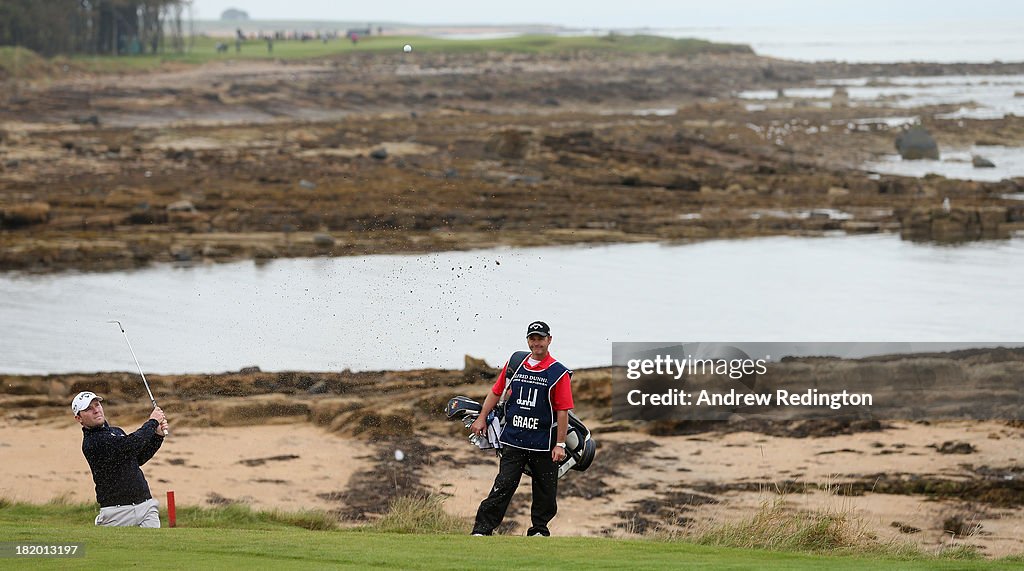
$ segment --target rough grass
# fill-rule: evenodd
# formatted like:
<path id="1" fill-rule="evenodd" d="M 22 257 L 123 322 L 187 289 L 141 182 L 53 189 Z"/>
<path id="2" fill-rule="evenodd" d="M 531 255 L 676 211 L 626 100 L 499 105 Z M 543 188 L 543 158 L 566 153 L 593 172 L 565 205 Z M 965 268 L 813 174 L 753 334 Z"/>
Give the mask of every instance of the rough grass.
<path id="1" fill-rule="evenodd" d="M 339 527 L 339 518 L 318 510 L 306 510 L 291 512 L 276 510 L 268 510 L 254 511 L 248 506 L 241 504 L 230 504 L 225 506 L 215 507 L 183 506 L 177 510 L 177 521 L 179 526 L 199 528 L 225 528 L 270 529 L 277 527 L 294 527 L 318 531 L 333 530 Z"/>
<path id="2" fill-rule="evenodd" d="M 936 555 L 925 553 L 915 545 L 899 541 L 881 541 L 868 527 L 865 521 L 851 509 L 828 507 L 816 510 L 789 510 L 784 497 L 765 501 L 753 516 L 733 523 L 717 523 L 683 536 L 685 540 L 703 545 L 792 552 L 871 555 L 897 559 L 934 559 Z M 941 559 L 960 560 L 980 559 L 981 555 L 976 546 L 955 542 L 943 548 L 936 556 Z"/>
<path id="3" fill-rule="evenodd" d="M 764 501 L 760 508 L 752 517 L 733 523 L 722 523 L 698 533 L 691 538 L 699 544 L 777 550 L 790 550 L 804 552 L 849 551 L 874 547 L 877 539 L 852 513 L 830 509 L 811 511 L 796 511 L 787 509 L 785 498 Z"/>
<path id="4" fill-rule="evenodd" d="M 178 507 L 176 517 L 178 526 L 193 528 L 226 528 L 263 530 L 286 528 L 298 528 L 321 531 L 337 529 L 340 522 L 338 518 L 326 512 L 315 510 L 306 510 L 290 512 L 278 510 L 253 510 L 244 504 L 229 504 L 215 507 L 187 506 Z M 58 495 L 45 504 L 33 504 L 8 500 L 0 498 L 0 520 L 29 521 L 48 524 L 75 522 L 91 525 L 98 511 L 96 503 L 72 503 L 67 495 Z M 162 506 L 162 525 L 167 525 L 165 506 Z"/>
<path id="5" fill-rule="evenodd" d="M 443 505 L 445 498 L 438 495 L 430 495 L 423 497 L 401 497 L 392 501 L 386 514 L 373 524 L 372 528 L 377 531 L 395 533 L 442 534 L 465 534 L 470 532 L 471 527 L 470 523 L 462 518 L 451 515 L 444 510 Z"/>
<path id="6" fill-rule="evenodd" d="M 49 75 L 54 70 L 54 65 L 45 58 L 26 48 L 14 46 L 0 46 L 0 80 L 11 79 L 30 79 Z"/>

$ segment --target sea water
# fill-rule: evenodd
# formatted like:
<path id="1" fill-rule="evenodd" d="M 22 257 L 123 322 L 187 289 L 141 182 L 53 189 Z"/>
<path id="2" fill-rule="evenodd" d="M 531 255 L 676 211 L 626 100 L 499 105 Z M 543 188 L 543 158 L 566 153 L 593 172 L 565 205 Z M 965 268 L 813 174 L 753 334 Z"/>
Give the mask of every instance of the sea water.
<path id="1" fill-rule="evenodd" d="M 1024 240 L 986 242 L 950 247 L 905 242 L 892 235 L 814 238 L 778 237 L 671 245 L 655 243 L 516 249 L 495 249 L 431 254 L 299 259 L 179 267 L 164 265 L 135 271 L 34 276 L 0 274 L 0 372 L 34 374 L 136 370 L 119 328 L 106 320 L 121 319 L 144 371 L 156 373 L 223 372 L 254 365 L 266 370 L 334 371 L 462 367 L 466 353 L 499 365 L 515 350 L 525 349 L 525 325 L 534 320 L 547 320 L 553 331 L 552 353 L 574 368 L 610 365 L 612 341 L 726 342 L 730 341 L 1013 342 L 1020 340 L 1024 309 L 1017 284 L 1024 283 Z"/>

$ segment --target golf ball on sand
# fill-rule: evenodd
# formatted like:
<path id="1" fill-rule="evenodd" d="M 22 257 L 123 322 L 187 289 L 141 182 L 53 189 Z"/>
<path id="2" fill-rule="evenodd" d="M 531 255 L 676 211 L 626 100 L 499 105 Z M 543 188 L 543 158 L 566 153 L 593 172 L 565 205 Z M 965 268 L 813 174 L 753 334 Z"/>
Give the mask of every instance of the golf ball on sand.
<path id="1" fill-rule="evenodd" d="M 404 53 L 408 53 L 412 51 L 413 49 L 411 45 L 409 44 L 405 44 L 403 48 Z"/>

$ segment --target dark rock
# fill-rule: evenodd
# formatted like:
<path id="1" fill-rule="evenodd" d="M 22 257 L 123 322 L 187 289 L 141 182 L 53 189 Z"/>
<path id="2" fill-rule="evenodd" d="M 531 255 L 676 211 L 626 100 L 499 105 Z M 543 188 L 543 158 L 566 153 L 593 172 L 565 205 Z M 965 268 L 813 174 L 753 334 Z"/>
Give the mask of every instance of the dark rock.
<path id="1" fill-rule="evenodd" d="M 94 126 L 100 126 L 100 120 L 97 114 L 93 114 L 89 114 L 91 115 L 77 116 L 72 118 L 72 122 L 75 124 L 90 124 Z"/>
<path id="2" fill-rule="evenodd" d="M 43 202 L 34 202 L 7 206 L 0 210 L 0 227 L 7 228 L 15 228 L 40 224 L 44 224 L 49 221 L 50 215 L 50 204 Z"/>
<path id="3" fill-rule="evenodd" d="M 385 160 L 388 156 L 388 152 L 386 148 L 381 147 L 374 150 L 370 152 L 370 157 L 379 160 Z"/>
<path id="4" fill-rule="evenodd" d="M 315 246 L 320 247 L 331 247 L 335 245 L 336 241 L 331 235 L 323 233 L 318 233 L 313 235 L 313 242 Z"/>
<path id="5" fill-rule="evenodd" d="M 321 380 L 312 385 L 307 391 L 310 394 L 323 394 L 328 392 L 328 385 L 325 381 Z"/>
<path id="6" fill-rule="evenodd" d="M 269 260 L 277 258 L 279 254 L 273 247 L 262 246 L 258 246 L 253 249 L 252 254 L 257 263 L 262 260 Z"/>
<path id="7" fill-rule="evenodd" d="M 189 149 L 181 150 L 171 149 L 165 150 L 165 157 L 171 160 L 178 161 L 185 161 L 194 158 L 195 154 L 193 150 Z"/>
<path id="8" fill-rule="evenodd" d="M 920 528 L 896 521 L 891 522 L 891 527 L 898 529 L 901 533 L 910 534 L 918 533 L 922 530 Z"/>
<path id="9" fill-rule="evenodd" d="M 193 253 L 190 247 L 184 246 L 172 246 L 170 250 L 171 255 L 174 260 L 180 262 L 190 262 L 193 258 Z"/>
<path id="10" fill-rule="evenodd" d="M 684 191 L 695 192 L 700 190 L 701 184 L 699 180 L 693 177 L 684 175 L 676 175 L 666 187 L 670 190 L 680 190 Z"/>
<path id="11" fill-rule="evenodd" d="M 202 257 L 207 258 L 225 258 L 231 255 L 229 250 L 208 244 L 203 246 L 201 253 Z"/>
<path id="12" fill-rule="evenodd" d="M 965 442 L 946 441 L 941 446 L 937 447 L 937 451 L 942 454 L 971 454 L 976 452 L 976 448 L 972 444 Z"/>
<path id="13" fill-rule="evenodd" d="M 484 146 L 486 151 L 501 158 L 510 159 L 520 159 L 525 158 L 529 145 L 531 132 L 517 129 L 506 129 L 499 132 L 492 134 Z"/>
<path id="14" fill-rule="evenodd" d="M 1014 206 L 1007 208 L 1007 222 L 1024 222 L 1024 206 Z"/>
<path id="15" fill-rule="evenodd" d="M 127 220 L 131 224 L 147 224 L 166 223 L 168 218 L 166 212 L 162 212 L 156 209 L 151 208 L 148 203 L 139 205 L 133 209 Z"/>
<path id="16" fill-rule="evenodd" d="M 248 367 L 244 367 L 239 370 L 239 374 L 253 374 L 261 372 L 261 369 L 257 366 L 250 366 Z"/>
<path id="17" fill-rule="evenodd" d="M 904 160 L 913 160 L 930 159 L 937 160 L 940 158 L 938 145 L 928 130 L 919 125 L 916 125 L 897 136 L 895 142 L 896 149 Z"/>
<path id="18" fill-rule="evenodd" d="M 879 194 L 888 194 L 892 195 L 897 194 L 903 194 L 907 190 L 905 185 L 902 181 L 895 179 L 885 179 L 878 182 L 878 190 Z"/>
<path id="19" fill-rule="evenodd" d="M 508 176 L 506 180 L 509 182 L 517 183 L 536 184 L 542 182 L 542 178 L 539 176 L 531 175 L 513 174 Z"/>
<path id="20" fill-rule="evenodd" d="M 943 531 L 958 537 L 966 537 L 978 534 L 982 529 L 982 525 L 976 522 L 976 517 L 967 518 L 958 514 L 945 519 L 943 523 Z"/>
<path id="21" fill-rule="evenodd" d="M 465 355 L 463 377 L 466 382 L 475 382 L 483 379 L 492 380 L 498 374 L 498 369 L 493 368 L 488 365 L 485 360 L 475 358 L 469 355 Z"/>
<path id="22" fill-rule="evenodd" d="M 995 168 L 996 165 L 990 160 L 982 156 L 978 155 L 972 155 L 972 165 L 976 168 Z"/>

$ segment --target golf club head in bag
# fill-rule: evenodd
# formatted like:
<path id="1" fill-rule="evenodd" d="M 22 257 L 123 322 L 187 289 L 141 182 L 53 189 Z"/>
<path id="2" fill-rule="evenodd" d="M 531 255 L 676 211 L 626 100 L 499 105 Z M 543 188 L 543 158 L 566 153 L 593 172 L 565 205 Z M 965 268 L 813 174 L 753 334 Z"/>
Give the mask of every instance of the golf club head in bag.
<path id="1" fill-rule="evenodd" d="M 445 408 L 446 417 L 450 420 L 459 419 L 461 420 L 471 415 L 474 421 L 482 409 L 482 405 L 464 396 L 457 396 L 449 400 Z"/>
<path id="2" fill-rule="evenodd" d="M 569 470 L 584 471 L 588 469 L 592 463 L 596 454 L 596 443 L 589 430 L 583 423 L 572 411 L 568 411 L 569 420 L 566 438 L 566 456 L 558 465 L 558 476 L 560 480 Z M 450 421 L 461 420 L 467 429 L 472 425 L 479 415 L 482 408 L 480 404 L 465 396 L 457 396 L 449 400 L 444 411 Z M 469 439 L 475 446 L 481 438 L 474 434 Z M 499 405 L 497 411 L 502 426 L 503 420 L 502 407 Z M 526 466 L 525 473 L 532 476 L 530 469 Z M 497 447 L 497 453 L 501 455 L 501 449 Z"/>

